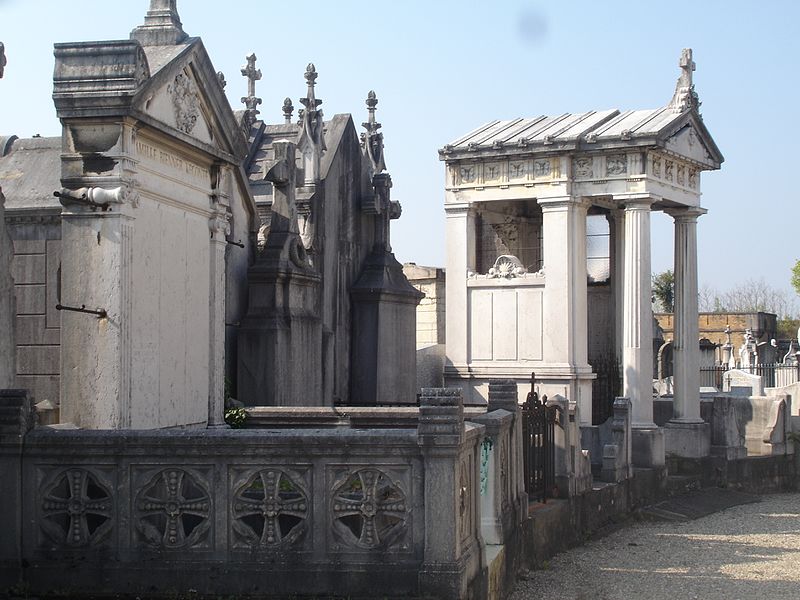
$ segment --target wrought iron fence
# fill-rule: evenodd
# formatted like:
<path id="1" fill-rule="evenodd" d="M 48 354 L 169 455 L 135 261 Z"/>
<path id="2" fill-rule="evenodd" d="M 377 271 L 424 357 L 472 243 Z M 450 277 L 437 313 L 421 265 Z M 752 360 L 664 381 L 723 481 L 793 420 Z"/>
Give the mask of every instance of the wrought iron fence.
<path id="1" fill-rule="evenodd" d="M 546 406 L 547 396 L 540 399 L 535 389 L 535 374 L 531 373 L 531 391 L 522 407 L 523 440 L 524 448 L 523 456 L 524 462 L 525 489 L 530 499 L 545 502 L 548 497 L 555 497 L 555 426 L 558 419 L 558 408 Z"/>
<path id="2" fill-rule="evenodd" d="M 789 365 L 778 363 L 770 363 L 745 366 L 737 368 L 748 373 L 761 376 L 763 380 L 764 387 L 780 387 L 800 382 L 800 365 Z M 721 390 L 723 385 L 723 375 L 730 367 L 726 365 L 718 365 L 710 367 L 701 367 L 700 372 L 700 387 L 714 387 Z"/>

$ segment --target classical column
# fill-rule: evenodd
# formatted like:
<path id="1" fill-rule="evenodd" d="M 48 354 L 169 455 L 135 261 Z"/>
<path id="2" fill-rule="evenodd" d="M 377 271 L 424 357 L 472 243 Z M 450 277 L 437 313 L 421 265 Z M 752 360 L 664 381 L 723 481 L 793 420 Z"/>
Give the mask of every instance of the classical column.
<path id="1" fill-rule="evenodd" d="M 673 217 L 675 225 L 674 242 L 674 271 L 675 277 L 674 310 L 674 405 L 672 422 L 685 423 L 701 423 L 699 396 L 699 351 L 697 253 L 697 217 L 708 212 L 701 208 L 683 208 L 665 211 Z"/>
<path id="2" fill-rule="evenodd" d="M 651 291 L 650 208 L 653 201 L 649 196 L 625 201 L 623 321 L 623 357 L 624 395 L 632 401 L 632 424 L 634 428 L 656 428 L 653 419 L 652 379 L 653 363 L 653 341 Z"/>
<path id="3" fill-rule="evenodd" d="M 615 357 L 621 366 L 623 357 L 623 327 L 624 315 L 623 311 L 624 301 L 624 269 L 625 211 L 621 209 L 613 209 L 608 215 L 610 234 L 610 258 L 611 278 L 614 302 L 614 315 L 615 337 L 614 341 Z"/>
<path id="4" fill-rule="evenodd" d="M 587 270 L 586 247 L 586 220 L 589 203 L 583 199 L 566 196 L 539 200 L 543 216 L 543 260 L 546 284 L 543 302 L 543 353 L 547 362 L 565 368 L 576 383 L 568 390 L 569 400 L 579 402 L 582 425 L 591 425 L 592 414 L 591 395 L 591 378 L 586 378 L 591 372 L 588 361 Z"/>
<path id="5" fill-rule="evenodd" d="M 468 203 L 445 204 L 446 218 L 446 322 L 447 358 L 452 365 L 457 368 L 466 366 L 468 357 L 467 344 L 468 315 L 466 278 L 468 271 L 475 268 L 475 234 L 474 217 Z"/>

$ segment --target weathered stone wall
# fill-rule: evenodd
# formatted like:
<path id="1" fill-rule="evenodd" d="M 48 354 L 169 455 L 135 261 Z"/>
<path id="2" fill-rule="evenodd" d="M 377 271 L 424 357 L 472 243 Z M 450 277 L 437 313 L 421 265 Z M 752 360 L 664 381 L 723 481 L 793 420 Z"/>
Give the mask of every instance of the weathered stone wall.
<path id="1" fill-rule="evenodd" d="M 699 333 L 701 338 L 706 338 L 715 344 L 721 345 L 726 342 L 725 328 L 729 327 L 731 331 L 731 341 L 736 349 L 742 344 L 742 337 L 746 329 L 751 329 L 757 341 L 768 341 L 776 336 L 777 316 L 771 313 L 758 312 L 754 313 L 699 313 Z M 670 313 L 656 313 L 655 316 L 664 333 L 665 339 L 672 338 L 674 329 L 674 315 Z"/>
<path id="2" fill-rule="evenodd" d="M 0 389 L 13 387 L 15 376 L 15 338 L 14 334 L 15 304 L 14 300 L 15 296 L 14 281 L 11 275 L 11 258 L 13 251 L 11 243 L 5 223 L 5 199 L 0 188 Z"/>

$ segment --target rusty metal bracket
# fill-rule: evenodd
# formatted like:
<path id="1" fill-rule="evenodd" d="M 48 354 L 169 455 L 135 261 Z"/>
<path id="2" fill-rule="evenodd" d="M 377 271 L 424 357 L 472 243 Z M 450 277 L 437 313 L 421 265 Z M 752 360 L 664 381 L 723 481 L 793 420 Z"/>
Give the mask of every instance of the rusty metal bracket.
<path id="1" fill-rule="evenodd" d="M 81 305 L 81 307 L 74 307 L 57 304 L 55 308 L 60 311 L 69 311 L 96 315 L 99 318 L 107 318 L 107 311 L 104 309 L 91 310 L 86 308 L 85 305 Z"/>

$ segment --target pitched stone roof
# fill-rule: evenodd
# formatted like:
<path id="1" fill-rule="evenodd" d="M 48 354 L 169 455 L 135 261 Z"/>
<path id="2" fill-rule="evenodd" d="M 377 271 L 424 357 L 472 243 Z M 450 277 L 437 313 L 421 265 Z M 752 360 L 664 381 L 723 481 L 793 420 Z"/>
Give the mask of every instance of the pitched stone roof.
<path id="1" fill-rule="evenodd" d="M 9 144 L 0 144 L 5 150 L 0 158 L 0 185 L 6 198 L 6 210 L 32 208 L 61 207 L 58 200 L 52 193 L 61 188 L 60 179 L 61 167 L 60 163 L 61 145 L 61 137 L 37 137 L 39 138 L 17 139 Z"/>

